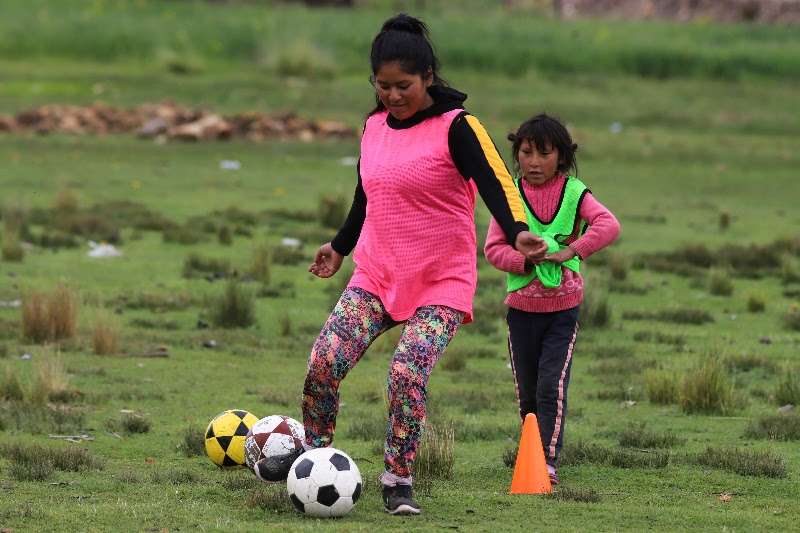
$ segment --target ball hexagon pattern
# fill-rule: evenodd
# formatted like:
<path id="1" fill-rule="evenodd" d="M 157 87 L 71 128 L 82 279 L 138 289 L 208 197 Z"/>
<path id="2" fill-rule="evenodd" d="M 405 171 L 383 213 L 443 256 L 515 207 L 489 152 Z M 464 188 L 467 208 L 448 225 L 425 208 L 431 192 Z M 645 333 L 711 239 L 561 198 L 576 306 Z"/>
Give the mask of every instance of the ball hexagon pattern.
<path id="1" fill-rule="evenodd" d="M 260 419 L 246 410 L 233 409 L 224 411 L 218 415 L 209 423 L 205 435 L 205 449 L 210 459 L 221 468 L 231 470 L 242 468 L 246 463 L 244 451 L 244 444 L 246 436 L 251 427 Z"/>
<path id="2" fill-rule="evenodd" d="M 311 517 L 323 518 L 344 516 L 352 509 L 360 497 L 362 485 L 360 472 L 354 461 L 345 453 L 335 448 L 329 447 L 307 451 L 293 463 L 287 479 L 287 490 L 292 502 L 298 510 Z"/>
<path id="3" fill-rule="evenodd" d="M 304 426 L 295 419 L 282 415 L 270 415 L 259 420 L 248 432 L 245 439 L 245 457 L 247 465 L 252 469 L 259 460 L 269 457 L 285 455 L 301 447 L 304 436 Z"/>

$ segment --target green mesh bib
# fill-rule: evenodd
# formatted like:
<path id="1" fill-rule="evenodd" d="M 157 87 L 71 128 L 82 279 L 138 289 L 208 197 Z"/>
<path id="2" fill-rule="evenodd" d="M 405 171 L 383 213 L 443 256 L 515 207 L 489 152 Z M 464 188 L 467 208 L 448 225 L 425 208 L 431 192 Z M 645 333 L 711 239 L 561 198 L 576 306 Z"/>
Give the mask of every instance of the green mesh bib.
<path id="1" fill-rule="evenodd" d="M 552 222 L 545 224 L 534 215 L 523 195 L 520 180 L 516 178 L 515 182 L 522 198 L 530 231 L 542 237 L 548 243 L 548 253 L 554 253 L 568 246 L 562 243 L 573 231 L 579 215 L 578 211 L 581 200 L 588 189 L 581 181 L 568 175 L 560 202 Z M 538 265 L 530 274 L 507 274 L 507 291 L 511 292 L 519 289 L 529 284 L 534 278 L 538 277 L 545 288 L 556 288 L 561 284 L 562 270 L 561 266 L 552 261 L 545 261 L 542 265 Z M 580 272 L 580 260 L 577 256 L 561 265 L 575 272 Z M 585 224 L 581 229 L 581 235 L 586 228 Z"/>

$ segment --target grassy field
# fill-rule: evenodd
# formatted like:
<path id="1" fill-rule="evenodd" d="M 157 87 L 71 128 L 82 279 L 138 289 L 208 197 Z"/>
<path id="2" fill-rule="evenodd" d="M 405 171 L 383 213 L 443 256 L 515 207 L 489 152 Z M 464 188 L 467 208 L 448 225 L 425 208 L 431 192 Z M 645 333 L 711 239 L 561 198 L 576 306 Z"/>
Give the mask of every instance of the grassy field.
<path id="1" fill-rule="evenodd" d="M 800 489 L 800 416 L 776 410 L 800 402 L 800 221 L 795 174 L 800 123 L 796 96 L 800 51 L 795 29 L 609 21 L 554 21 L 541 11 L 505 13 L 478 2 L 444 3 L 423 12 L 442 55 L 445 78 L 470 95 L 467 108 L 483 121 L 508 161 L 506 133 L 540 109 L 561 115 L 578 141 L 580 176 L 623 224 L 620 241 L 585 263 L 588 289 L 573 369 L 560 488 L 553 496 L 508 495 L 520 430 L 503 329 L 503 279 L 478 252 L 479 278 L 474 323 L 462 327 L 430 380 L 430 432 L 455 436 L 441 448 L 453 456 L 414 474 L 423 516 L 387 518 L 380 501 L 381 444 L 385 423 L 385 375 L 393 343 L 381 338 L 344 383 L 336 443 L 360 466 L 366 489 L 354 510 L 341 520 L 311 520 L 294 511 L 282 485 L 266 485 L 245 470 L 220 471 L 207 459 L 197 437 L 216 414 L 230 408 L 301 418 L 299 400 L 307 354 L 347 277 L 319 281 L 304 270 L 317 247 L 334 235 L 324 220 L 325 205 L 348 206 L 356 175 L 346 159 L 358 155 L 358 141 L 157 143 L 127 134 L 103 136 L 0 134 L 3 245 L 0 284 L 0 528 L 15 531 L 309 530 L 314 531 L 517 531 L 531 527 L 568 531 L 796 531 L 800 526 L 795 500 Z M 304 9 L 265 2 L 230 5 L 190 2 L 9 2 L 0 23 L 0 115 L 57 102 L 82 105 L 98 100 L 126 108 L 166 99 L 225 112 L 294 110 L 302 117 L 338 120 L 358 129 L 372 99 L 366 58 L 370 37 L 399 3 L 355 12 Z M 28 302 L 57 295 L 73 302 L 72 332 L 34 342 L 22 316 Z M 242 329 L 218 326 L 219 311 L 231 286 L 251 305 L 256 324 Z M 90 258 L 88 240 L 115 234 L 121 258 Z M 117 346 L 101 356 L 95 339 L 115 337 Z M 484 238 L 489 213 L 478 207 L 478 242 Z M 302 240 L 301 251 L 281 247 L 285 236 Z M 223 160 L 240 161 L 238 171 L 220 168 Z"/>

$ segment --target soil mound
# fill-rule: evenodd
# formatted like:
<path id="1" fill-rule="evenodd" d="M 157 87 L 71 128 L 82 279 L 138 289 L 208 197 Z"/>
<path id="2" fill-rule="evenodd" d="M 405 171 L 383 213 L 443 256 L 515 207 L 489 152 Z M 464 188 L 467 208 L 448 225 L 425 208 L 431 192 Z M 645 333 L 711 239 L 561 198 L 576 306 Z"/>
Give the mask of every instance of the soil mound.
<path id="1" fill-rule="evenodd" d="M 294 111 L 288 111 L 272 116 L 259 112 L 251 112 L 232 115 L 223 115 L 206 108 L 187 108 L 172 102 L 147 103 L 135 108 L 119 108 L 99 102 L 84 107 L 69 105 L 47 105 L 19 112 L 14 116 L 0 116 L 0 130 L 13 133 L 31 131 L 41 134 L 57 132 L 79 135 L 87 134 L 100 135 L 134 132 L 141 138 L 173 139 L 191 141 L 202 141 L 239 138 L 244 138 L 257 142 L 278 139 L 296 139 L 306 141 L 330 138 L 356 138 L 357 131 L 341 123 L 332 121 L 311 121 L 300 118 Z"/>

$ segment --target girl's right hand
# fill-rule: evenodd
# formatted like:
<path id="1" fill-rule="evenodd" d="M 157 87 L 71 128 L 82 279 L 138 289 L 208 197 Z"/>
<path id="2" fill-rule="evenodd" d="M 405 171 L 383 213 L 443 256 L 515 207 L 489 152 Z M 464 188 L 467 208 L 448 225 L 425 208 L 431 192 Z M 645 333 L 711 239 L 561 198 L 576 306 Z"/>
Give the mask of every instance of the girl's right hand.
<path id="1" fill-rule="evenodd" d="M 330 242 L 321 246 L 316 253 L 314 261 L 308 268 L 308 271 L 321 278 L 328 278 L 334 275 L 340 268 L 343 262 L 344 257 L 333 249 Z"/>

